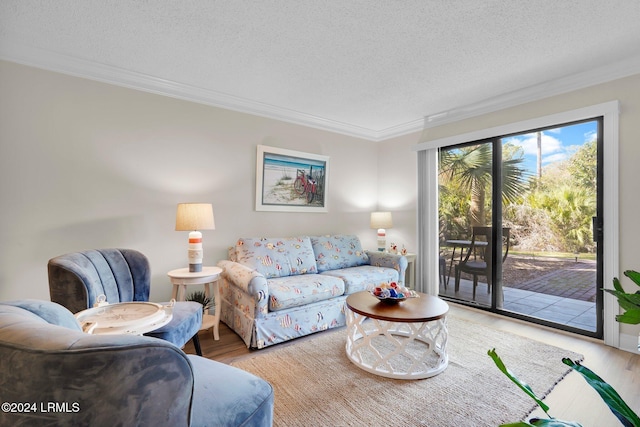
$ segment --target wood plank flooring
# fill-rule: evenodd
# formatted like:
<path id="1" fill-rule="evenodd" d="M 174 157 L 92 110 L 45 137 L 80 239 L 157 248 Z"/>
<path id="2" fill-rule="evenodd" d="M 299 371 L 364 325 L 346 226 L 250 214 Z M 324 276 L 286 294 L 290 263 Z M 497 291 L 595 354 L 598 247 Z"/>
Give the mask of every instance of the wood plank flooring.
<path id="1" fill-rule="evenodd" d="M 491 313 L 450 303 L 451 312 L 462 318 L 533 339 L 583 354 L 585 358 L 583 364 L 611 384 L 633 410 L 640 415 L 640 355 L 619 350 L 605 345 L 600 341 L 496 315 Z M 550 407 L 550 415 L 558 419 L 578 421 L 585 427 L 597 427 L 621 425 L 596 393 L 577 372 L 571 372 L 564 380 L 559 383 L 545 400 Z M 237 360 L 253 356 L 305 340 L 314 339 L 314 335 L 308 336 L 261 350 L 248 350 L 241 339 L 225 325 L 220 323 L 220 341 L 214 341 L 211 330 L 199 332 L 201 347 L 205 357 L 224 363 L 231 363 Z M 184 350 L 188 353 L 195 354 L 192 344 L 188 343 Z M 537 409 L 533 414 L 542 418 L 546 417 L 543 411 Z M 527 381 L 526 373 L 516 373 L 522 380 Z M 523 392 L 523 400 L 529 398 Z M 501 375 L 496 367 L 496 375 Z M 487 343 L 489 349 L 492 344 Z"/>

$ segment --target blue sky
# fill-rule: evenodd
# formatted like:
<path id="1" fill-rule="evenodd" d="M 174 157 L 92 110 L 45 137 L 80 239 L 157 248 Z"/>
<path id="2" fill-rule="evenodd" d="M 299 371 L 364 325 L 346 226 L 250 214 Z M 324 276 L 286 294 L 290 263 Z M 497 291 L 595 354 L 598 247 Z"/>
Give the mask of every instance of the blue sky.
<path id="1" fill-rule="evenodd" d="M 556 128 L 543 131 L 542 140 L 542 164 L 543 168 L 553 162 L 560 161 L 568 159 L 575 150 L 587 142 L 594 138 L 597 132 L 597 121 L 592 121 L 573 125 Z M 536 174 L 537 154 L 537 136 L 535 132 L 534 133 L 524 134 L 506 138 L 503 142 L 508 142 L 522 147 L 524 151 L 524 166 L 531 173 Z"/>

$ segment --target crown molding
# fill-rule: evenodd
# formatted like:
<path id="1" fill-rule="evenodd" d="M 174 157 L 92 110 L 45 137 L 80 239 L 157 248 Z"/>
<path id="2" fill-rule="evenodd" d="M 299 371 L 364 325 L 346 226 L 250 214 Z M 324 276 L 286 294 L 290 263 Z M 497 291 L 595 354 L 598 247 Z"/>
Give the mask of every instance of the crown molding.
<path id="1" fill-rule="evenodd" d="M 109 65 L 77 58 L 51 51 L 4 41 L 0 47 L 0 59 L 64 74 L 179 99 L 277 120 L 373 141 L 378 140 L 379 132 L 358 126 L 250 100 L 215 91 L 160 78 L 150 75 L 131 71 Z"/>
<path id="2" fill-rule="evenodd" d="M 422 131 L 425 123 L 424 118 L 420 118 L 415 120 L 384 129 L 376 132 L 375 136 L 374 141 L 379 142 L 409 134 Z"/>
<path id="3" fill-rule="evenodd" d="M 227 94 L 127 70 L 50 51 L 5 41 L 0 46 L 0 59 L 47 70 L 184 100 L 323 130 L 372 141 L 377 142 L 421 131 L 425 128 L 429 128 L 496 111 L 640 73 L 640 56 L 632 58 L 574 75 L 528 87 L 524 89 L 501 95 L 476 103 L 444 111 L 380 130 L 370 129 L 268 104 L 237 97 Z"/>
<path id="4" fill-rule="evenodd" d="M 640 73 L 640 56 L 636 56 L 614 63 L 558 79 L 542 83 L 509 93 L 500 95 L 477 103 L 426 116 L 424 120 L 424 128 L 429 128 L 505 109 L 581 89 L 619 79 Z"/>

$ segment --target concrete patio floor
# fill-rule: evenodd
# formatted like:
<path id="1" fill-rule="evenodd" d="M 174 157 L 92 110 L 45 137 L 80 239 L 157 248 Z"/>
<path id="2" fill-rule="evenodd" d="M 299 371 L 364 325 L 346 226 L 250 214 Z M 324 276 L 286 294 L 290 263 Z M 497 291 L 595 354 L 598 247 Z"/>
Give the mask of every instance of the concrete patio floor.
<path id="1" fill-rule="evenodd" d="M 516 289 L 505 286 L 503 290 L 504 300 L 504 310 L 527 315 L 541 319 L 593 332 L 596 330 L 596 313 L 595 302 L 581 300 L 575 298 L 553 295 L 522 289 Z M 459 292 L 455 292 L 454 283 L 452 279 L 446 289 L 441 283 L 440 288 L 440 295 L 468 301 L 474 301 L 481 306 L 491 307 L 491 295 L 487 291 L 486 283 L 478 283 L 475 300 L 473 298 L 473 281 L 461 279 Z"/>

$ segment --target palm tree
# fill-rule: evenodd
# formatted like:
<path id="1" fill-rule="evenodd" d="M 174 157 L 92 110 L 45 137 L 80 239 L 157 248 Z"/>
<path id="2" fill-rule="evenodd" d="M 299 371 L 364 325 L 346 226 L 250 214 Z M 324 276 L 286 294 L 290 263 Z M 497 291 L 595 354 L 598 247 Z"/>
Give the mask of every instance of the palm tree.
<path id="1" fill-rule="evenodd" d="M 537 177 L 539 181 L 542 177 L 542 132 L 538 130 L 537 135 Z"/>
<path id="2" fill-rule="evenodd" d="M 592 194 L 587 190 L 574 185 L 564 184 L 540 191 L 536 191 L 527 198 L 527 203 L 531 208 L 540 210 L 546 213 L 551 221 L 551 227 L 555 235 L 554 242 L 562 251 L 579 252 L 590 251 L 594 249 L 591 218 L 596 215 L 596 201 Z"/>
<path id="3" fill-rule="evenodd" d="M 477 145 L 440 150 L 440 176 L 441 184 L 445 187 L 456 182 L 470 195 L 470 203 L 469 210 L 471 227 L 486 225 L 486 192 L 490 191 L 492 180 L 492 146 L 488 142 Z M 520 165 L 524 160 L 520 157 L 510 157 L 513 153 L 507 150 L 502 163 L 502 197 L 505 204 L 512 203 L 522 196 L 527 187 L 527 173 Z"/>

